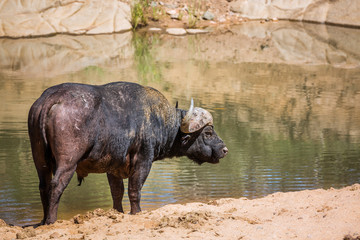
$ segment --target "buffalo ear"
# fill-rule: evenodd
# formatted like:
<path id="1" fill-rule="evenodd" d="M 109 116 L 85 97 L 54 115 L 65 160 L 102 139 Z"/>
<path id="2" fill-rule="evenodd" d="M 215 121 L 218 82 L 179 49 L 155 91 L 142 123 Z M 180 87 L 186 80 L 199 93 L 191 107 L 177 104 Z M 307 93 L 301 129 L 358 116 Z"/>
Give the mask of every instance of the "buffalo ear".
<path id="1" fill-rule="evenodd" d="M 182 145 L 186 145 L 190 139 L 192 137 L 190 135 L 186 135 L 182 137 L 181 140 Z"/>

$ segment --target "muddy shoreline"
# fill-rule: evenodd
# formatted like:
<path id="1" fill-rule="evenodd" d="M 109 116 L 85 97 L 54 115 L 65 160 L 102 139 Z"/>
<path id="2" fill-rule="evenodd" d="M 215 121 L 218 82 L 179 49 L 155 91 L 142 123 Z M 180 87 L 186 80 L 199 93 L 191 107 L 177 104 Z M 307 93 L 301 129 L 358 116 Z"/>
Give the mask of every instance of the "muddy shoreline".
<path id="1" fill-rule="evenodd" d="M 54 225 L 35 227 L 28 227 L 10 226 L 0 219 L 0 235 L 4 239 L 117 239 L 246 239 L 360 239 L 360 183 L 340 189 L 322 189 L 283 193 L 275 193 L 262 198 L 251 200 L 244 198 L 234 199 L 226 198 L 204 203 L 171 204 L 152 211 L 145 211 L 137 215 L 122 214 L 112 210 L 97 209 L 82 215 L 77 215 L 69 220 L 59 220 Z"/>

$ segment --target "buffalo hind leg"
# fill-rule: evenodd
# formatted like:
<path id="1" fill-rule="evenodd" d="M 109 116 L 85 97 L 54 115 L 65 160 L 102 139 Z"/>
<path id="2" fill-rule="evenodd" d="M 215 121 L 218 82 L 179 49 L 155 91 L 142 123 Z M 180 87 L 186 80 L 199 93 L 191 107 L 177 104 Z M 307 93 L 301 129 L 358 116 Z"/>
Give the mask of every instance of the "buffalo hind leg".
<path id="1" fill-rule="evenodd" d="M 113 208 L 120 212 L 124 212 L 123 210 L 122 201 L 124 193 L 124 188 L 123 179 L 115 176 L 109 173 L 107 173 L 107 177 L 110 188 L 113 201 Z"/>
<path id="2" fill-rule="evenodd" d="M 74 173 L 76 168 L 76 164 L 72 166 L 67 168 L 64 168 L 60 166 L 59 166 L 56 171 L 54 177 L 51 182 L 50 198 L 49 205 L 48 216 L 46 219 L 45 224 L 50 224 L 54 223 L 57 219 L 57 212 L 60 199 L 60 198 L 71 179 Z"/>
<path id="3" fill-rule="evenodd" d="M 40 195 L 43 208 L 43 211 L 44 215 L 43 219 L 40 223 L 41 225 L 45 224 L 46 219 L 48 215 L 49 205 L 49 196 L 51 184 L 52 174 L 50 170 L 44 171 L 39 171 L 38 169 L 38 175 L 40 183 L 39 184 Z"/>
<path id="4" fill-rule="evenodd" d="M 143 158 L 137 154 L 133 157 L 138 158 L 133 161 L 137 163 L 136 164 L 134 172 L 129 178 L 128 185 L 128 194 L 130 202 L 131 209 L 130 214 L 135 214 L 141 211 L 140 204 L 141 194 L 141 190 L 143 186 L 150 171 L 152 163 L 152 158 L 148 159 L 147 158 Z"/>
<path id="5" fill-rule="evenodd" d="M 51 186 L 52 172 L 51 161 L 51 157 L 47 153 L 45 149 L 45 144 L 41 141 L 34 141 L 34 139 L 40 138 L 35 134 L 38 132 L 33 132 L 29 131 L 31 143 L 32 153 L 34 162 L 37 172 L 39 180 L 39 188 L 40 194 L 43 210 L 44 216 L 40 224 L 45 224 L 45 221 L 48 215 L 49 205 L 49 195 Z"/>

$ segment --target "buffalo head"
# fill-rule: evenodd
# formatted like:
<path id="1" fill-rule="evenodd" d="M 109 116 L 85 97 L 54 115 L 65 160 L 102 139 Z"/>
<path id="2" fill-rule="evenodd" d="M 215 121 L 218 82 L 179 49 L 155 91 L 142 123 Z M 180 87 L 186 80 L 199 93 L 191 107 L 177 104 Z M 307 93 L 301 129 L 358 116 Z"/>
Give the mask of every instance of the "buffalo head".
<path id="1" fill-rule="evenodd" d="M 191 105 L 188 111 L 182 121 L 180 129 L 182 133 L 181 144 L 186 156 L 194 161 L 199 164 L 206 162 L 211 163 L 218 163 L 221 158 L 225 157 L 228 152 L 228 150 L 221 138 L 217 134 L 214 129 L 213 124 L 213 119 L 211 114 L 207 110 L 200 108 L 194 106 L 193 99 L 191 99 Z"/>

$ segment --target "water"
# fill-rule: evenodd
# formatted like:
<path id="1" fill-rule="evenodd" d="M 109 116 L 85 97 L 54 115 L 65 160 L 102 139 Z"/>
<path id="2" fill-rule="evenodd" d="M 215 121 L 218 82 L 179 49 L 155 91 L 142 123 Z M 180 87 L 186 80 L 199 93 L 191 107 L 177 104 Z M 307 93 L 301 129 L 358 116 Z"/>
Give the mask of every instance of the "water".
<path id="1" fill-rule="evenodd" d="M 146 210 L 157 208 L 165 204 L 198 201 L 230 197 L 242 197 L 255 198 L 279 191 L 296 191 L 306 189 L 341 187 L 360 182 L 360 67 L 359 30 L 311 24 L 263 24 L 250 23 L 236 27 L 220 36 L 209 35 L 174 37 L 166 35 L 132 35 L 132 33 L 92 36 L 57 36 L 49 38 L 21 39 L 16 40 L 0 39 L 0 186 L 0 217 L 9 223 L 20 225 L 40 222 L 42 215 L 42 209 L 39 195 L 37 174 L 33 164 L 27 130 L 27 114 L 31 105 L 47 87 L 64 82 L 76 82 L 99 84 L 121 80 L 136 82 L 158 88 L 174 105 L 179 100 L 179 107 L 186 109 L 192 96 L 195 100 L 195 105 L 207 108 L 213 115 L 216 132 L 223 138 L 229 150 L 228 156 L 216 165 L 206 164 L 199 166 L 185 158 L 164 160 L 155 163 L 142 191 L 142 208 Z M 75 177 L 68 186 L 60 202 L 59 219 L 68 219 L 76 214 L 99 208 L 111 208 L 111 197 L 105 174 L 91 174 L 79 188 Z M 124 200 L 125 211 L 130 211 L 126 194 Z"/>

